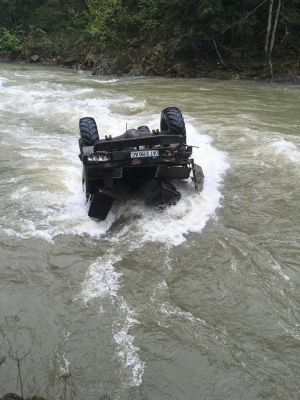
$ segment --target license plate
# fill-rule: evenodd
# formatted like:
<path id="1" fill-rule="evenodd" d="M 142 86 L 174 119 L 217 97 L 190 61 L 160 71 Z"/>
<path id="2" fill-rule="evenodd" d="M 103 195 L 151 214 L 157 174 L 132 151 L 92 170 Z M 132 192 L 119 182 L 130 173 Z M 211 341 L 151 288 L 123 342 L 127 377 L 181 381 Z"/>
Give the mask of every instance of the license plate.
<path id="1" fill-rule="evenodd" d="M 136 151 L 132 151 L 131 154 L 131 158 L 137 158 L 154 157 L 159 157 L 159 150 L 140 150 Z"/>

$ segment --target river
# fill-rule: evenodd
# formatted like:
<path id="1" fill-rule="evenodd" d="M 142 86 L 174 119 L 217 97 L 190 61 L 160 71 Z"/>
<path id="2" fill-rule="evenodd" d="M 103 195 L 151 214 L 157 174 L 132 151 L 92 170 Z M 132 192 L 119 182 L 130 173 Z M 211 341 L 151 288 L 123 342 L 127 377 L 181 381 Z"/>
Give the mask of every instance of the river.
<path id="1" fill-rule="evenodd" d="M 252 81 L 223 81 L 204 79 L 135 78 L 103 76 L 93 77 L 87 72 L 22 64 L 0 64 L 1 205 L 0 220 L 1 277 L 0 296 L 0 397 L 9 392 L 38 395 L 50 400 L 97 399 L 106 394 L 111 400 L 143 400 L 300 399 L 300 349 L 300 206 L 300 88 Z M 201 194 L 195 191 L 190 181 L 176 183 L 183 198 L 174 206 L 159 211 L 149 204 L 147 188 L 114 204 L 108 218 L 101 223 L 88 218 L 81 180 L 81 163 L 78 157 L 79 117 L 95 117 L 100 135 L 121 135 L 126 128 L 147 125 L 152 129 L 159 128 L 161 110 L 169 106 L 179 107 L 185 119 L 188 144 L 193 145 L 195 161 L 202 166 L 205 176 L 204 188 Z"/>

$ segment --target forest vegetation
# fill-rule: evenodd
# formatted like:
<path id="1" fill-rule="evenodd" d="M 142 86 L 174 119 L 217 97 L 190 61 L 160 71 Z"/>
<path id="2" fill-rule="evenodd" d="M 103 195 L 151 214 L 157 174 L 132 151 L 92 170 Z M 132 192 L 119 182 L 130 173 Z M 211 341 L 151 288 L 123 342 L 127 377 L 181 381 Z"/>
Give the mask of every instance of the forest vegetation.
<path id="1" fill-rule="evenodd" d="M 216 76 L 220 77 L 235 73 L 243 77 L 266 77 L 278 73 L 289 73 L 296 76 L 300 74 L 300 0 L 118 0 L 0 0 L 1 25 L 0 30 L 0 54 L 9 58 L 54 63 L 75 66 L 85 69 L 93 69 L 105 73 L 127 73 L 134 70 L 153 75 L 190 76 Z"/>

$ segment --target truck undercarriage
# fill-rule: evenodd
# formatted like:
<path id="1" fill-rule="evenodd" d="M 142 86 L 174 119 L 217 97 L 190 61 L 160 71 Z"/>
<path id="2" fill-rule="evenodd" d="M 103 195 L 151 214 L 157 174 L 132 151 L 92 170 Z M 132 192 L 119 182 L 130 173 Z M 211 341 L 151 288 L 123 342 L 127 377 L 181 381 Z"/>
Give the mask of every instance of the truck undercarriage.
<path id="1" fill-rule="evenodd" d="M 192 156 L 192 147 L 186 144 L 186 135 L 185 124 L 180 110 L 175 107 L 170 107 L 163 110 L 161 116 L 160 130 L 155 130 L 151 132 L 147 126 L 142 126 L 136 129 L 129 129 L 122 135 L 116 137 L 106 136 L 100 141 L 95 119 L 88 117 L 81 118 L 79 123 L 80 133 L 79 145 L 80 149 L 80 156 L 83 166 L 83 183 L 89 206 L 88 216 L 105 221 L 114 201 L 119 199 L 118 189 L 124 186 L 137 187 L 151 180 L 156 180 L 159 187 L 167 194 L 166 198 L 173 198 L 173 203 L 179 200 L 181 196 L 172 182 L 177 179 L 188 179 L 191 173 L 196 190 L 202 190 L 204 177 L 201 167 L 194 163 Z"/>

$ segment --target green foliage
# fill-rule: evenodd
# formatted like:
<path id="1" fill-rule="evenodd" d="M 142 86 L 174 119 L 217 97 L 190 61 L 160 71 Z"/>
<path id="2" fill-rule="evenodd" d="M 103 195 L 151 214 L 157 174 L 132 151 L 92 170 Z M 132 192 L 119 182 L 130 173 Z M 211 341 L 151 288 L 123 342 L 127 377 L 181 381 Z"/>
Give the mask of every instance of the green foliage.
<path id="1" fill-rule="evenodd" d="M 80 56 L 92 52 L 129 48 L 154 48 L 161 45 L 165 57 L 175 62 L 217 58 L 216 46 L 221 56 L 231 58 L 235 54 L 263 54 L 263 50 L 268 17 L 269 4 L 270 0 L 242 0 L 238 1 L 232 0 L 64 0 L 0 0 L 0 8 L 2 31 L 0 39 L 0 52 L 8 54 L 22 53 L 29 54 L 36 53 L 40 56 L 59 55 Z M 286 50 L 297 52 L 300 47 L 300 38 L 298 33 L 300 28 L 300 0 L 288 0 L 281 9 L 274 47 L 278 55 L 284 55 Z"/>
<path id="2" fill-rule="evenodd" d="M 56 55 L 56 51 L 54 42 L 51 38 L 46 32 L 41 29 L 34 26 L 30 26 L 28 34 L 25 41 L 25 50 L 28 55 L 38 53 L 38 55 L 43 56 Z"/>
<path id="3" fill-rule="evenodd" d="M 15 0 L 0 0 L 0 7 L 1 23 L 3 27 L 7 28 L 15 22 L 15 18 L 14 18 L 16 11 L 17 5 L 17 1 Z"/>
<path id="4" fill-rule="evenodd" d="M 23 52 L 23 45 L 22 40 L 19 36 L 14 33 L 11 33 L 8 29 L 4 28 L 3 27 L 1 31 L 0 42 L 0 54 L 9 55 L 13 56 Z"/>
<path id="5" fill-rule="evenodd" d="M 159 38 L 159 13 L 158 2 L 155 0 L 113 0 L 105 2 L 105 6 L 100 0 L 89 0 L 90 23 L 87 26 L 87 31 L 103 50 L 127 46 L 134 46 L 145 42 L 150 43 L 154 37 Z"/>
<path id="6" fill-rule="evenodd" d="M 30 26 L 37 24 L 39 28 L 43 30 L 48 32 L 58 28 L 62 25 L 65 25 L 64 14 L 62 10 L 55 8 L 55 4 L 51 6 L 41 6 L 34 9 L 30 15 L 28 22 L 29 22 Z"/>

